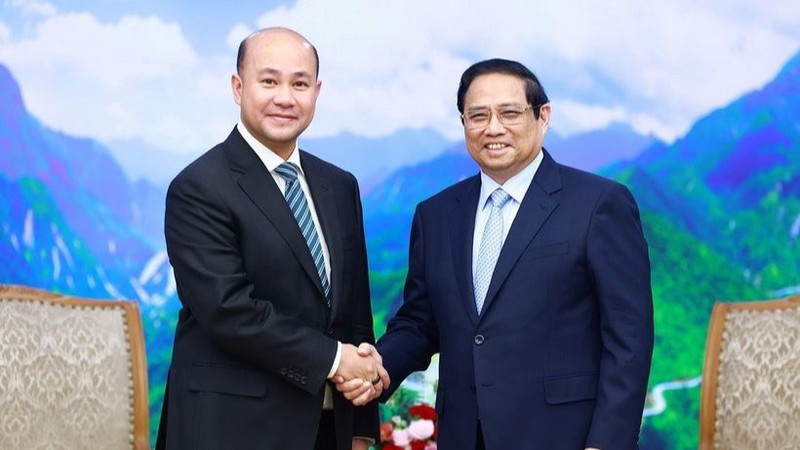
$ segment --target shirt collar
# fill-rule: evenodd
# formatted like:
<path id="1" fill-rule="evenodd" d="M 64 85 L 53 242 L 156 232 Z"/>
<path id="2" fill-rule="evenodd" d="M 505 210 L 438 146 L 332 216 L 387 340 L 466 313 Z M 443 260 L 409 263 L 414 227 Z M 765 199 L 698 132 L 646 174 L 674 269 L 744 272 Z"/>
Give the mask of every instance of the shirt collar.
<path id="1" fill-rule="evenodd" d="M 256 153 L 259 158 L 271 173 L 283 162 L 288 162 L 295 166 L 298 170 L 299 174 L 304 175 L 301 163 L 297 144 L 287 160 L 285 161 L 279 156 L 255 138 L 240 121 L 237 124 L 237 129 L 244 139 Z"/>
<path id="2" fill-rule="evenodd" d="M 499 184 L 481 170 L 480 174 L 481 182 L 481 187 L 478 204 L 485 207 L 488 198 L 496 189 L 502 187 L 504 191 L 508 193 L 517 204 L 521 203 L 543 159 L 544 150 L 540 149 L 538 155 L 524 168 L 518 173 L 510 178 L 502 185 Z"/>

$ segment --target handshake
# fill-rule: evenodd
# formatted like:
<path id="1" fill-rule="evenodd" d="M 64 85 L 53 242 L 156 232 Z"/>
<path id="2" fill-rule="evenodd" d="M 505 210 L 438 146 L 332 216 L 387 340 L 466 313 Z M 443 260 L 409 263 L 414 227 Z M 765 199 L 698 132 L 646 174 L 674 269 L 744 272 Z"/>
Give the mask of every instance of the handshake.
<path id="1" fill-rule="evenodd" d="M 383 364 L 382 358 L 374 346 L 365 342 L 356 347 L 351 344 L 342 343 L 342 353 L 338 368 L 331 380 L 335 383 L 337 390 L 343 394 L 345 398 L 357 406 L 363 405 L 379 397 L 390 384 L 390 378 Z"/>

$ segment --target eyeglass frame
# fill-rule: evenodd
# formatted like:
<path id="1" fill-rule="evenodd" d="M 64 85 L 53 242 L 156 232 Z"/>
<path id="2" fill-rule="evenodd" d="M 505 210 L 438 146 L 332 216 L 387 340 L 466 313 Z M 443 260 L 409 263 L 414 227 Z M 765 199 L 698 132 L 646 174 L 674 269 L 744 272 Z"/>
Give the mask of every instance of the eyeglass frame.
<path id="1" fill-rule="evenodd" d="M 500 115 L 490 108 L 487 109 L 489 116 L 487 122 L 485 125 L 471 127 L 466 124 L 470 121 L 466 118 L 466 113 L 460 114 L 460 117 L 462 121 L 462 125 L 469 130 L 478 130 L 486 128 L 491 124 L 492 118 L 493 116 L 497 118 L 498 123 L 504 127 L 513 126 L 519 124 L 523 122 L 515 122 L 508 124 L 503 122 L 503 119 L 501 119 Z M 522 109 L 522 111 L 519 111 L 521 117 L 528 110 L 532 111 L 537 108 L 540 108 L 548 103 L 542 103 L 537 105 L 531 105 L 529 104 Z"/>

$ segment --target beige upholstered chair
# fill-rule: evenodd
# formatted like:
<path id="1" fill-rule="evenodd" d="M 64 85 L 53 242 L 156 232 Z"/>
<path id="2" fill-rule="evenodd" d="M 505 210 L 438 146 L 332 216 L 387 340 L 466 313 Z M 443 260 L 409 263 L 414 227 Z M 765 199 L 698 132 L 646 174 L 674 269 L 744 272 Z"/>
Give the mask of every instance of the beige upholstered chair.
<path id="1" fill-rule="evenodd" d="M 733 303 L 717 302 L 713 309 L 707 337 L 705 360 L 702 379 L 700 417 L 700 449 L 737 450 L 795 450 L 800 448 L 800 296 L 782 300 Z"/>
<path id="2" fill-rule="evenodd" d="M 20 286 L 0 285 L 0 449 L 104 449 L 148 449 L 148 398 L 143 334 L 138 306 L 134 301 L 111 301 L 76 298 Z"/>

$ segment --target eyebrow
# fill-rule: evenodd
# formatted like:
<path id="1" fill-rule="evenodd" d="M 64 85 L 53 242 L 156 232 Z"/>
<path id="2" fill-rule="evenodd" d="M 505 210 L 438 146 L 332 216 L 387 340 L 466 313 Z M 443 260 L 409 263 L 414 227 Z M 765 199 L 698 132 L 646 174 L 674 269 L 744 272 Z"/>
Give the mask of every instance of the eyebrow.
<path id="1" fill-rule="evenodd" d="M 509 107 L 514 106 L 522 106 L 522 104 L 518 102 L 506 102 L 496 105 L 497 108 Z M 474 110 L 478 110 L 491 109 L 491 107 L 486 105 L 474 105 L 476 106 L 471 106 L 465 109 L 470 111 Z"/>
<path id="2" fill-rule="evenodd" d="M 268 75 L 279 76 L 284 73 L 276 69 L 270 68 L 264 68 L 257 72 L 259 76 Z M 294 77 L 313 77 L 310 73 L 304 70 L 300 70 L 302 71 L 297 71 L 287 75 Z"/>

